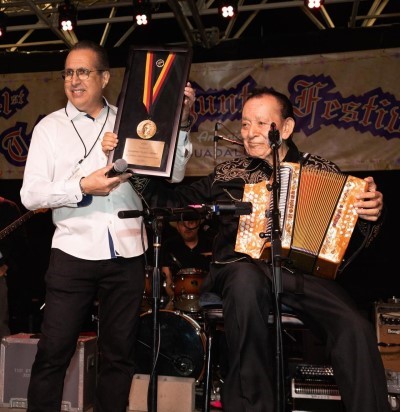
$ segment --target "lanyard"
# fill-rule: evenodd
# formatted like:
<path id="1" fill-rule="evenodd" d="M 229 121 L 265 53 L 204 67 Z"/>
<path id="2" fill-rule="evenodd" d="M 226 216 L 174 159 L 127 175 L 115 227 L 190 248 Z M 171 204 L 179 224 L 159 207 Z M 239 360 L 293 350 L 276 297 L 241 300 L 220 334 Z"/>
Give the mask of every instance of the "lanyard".
<path id="1" fill-rule="evenodd" d="M 108 105 L 107 108 L 107 113 L 106 118 L 98 135 L 92 146 L 88 152 L 87 153 L 87 148 L 84 142 L 75 125 L 72 119 L 70 121 L 74 128 L 84 148 L 84 157 L 77 163 L 81 164 L 89 155 L 93 149 L 100 137 L 102 133 L 106 123 L 108 119 L 110 109 Z M 65 112 L 67 116 L 68 117 L 69 117 L 66 109 L 65 107 Z"/>

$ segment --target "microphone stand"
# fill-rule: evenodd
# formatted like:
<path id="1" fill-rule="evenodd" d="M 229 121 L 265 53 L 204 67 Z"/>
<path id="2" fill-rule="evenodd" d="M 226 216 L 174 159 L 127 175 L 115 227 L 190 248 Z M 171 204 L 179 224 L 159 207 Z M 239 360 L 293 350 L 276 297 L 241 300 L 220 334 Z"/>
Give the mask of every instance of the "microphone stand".
<path id="1" fill-rule="evenodd" d="M 243 147 L 244 145 L 242 141 L 222 123 L 220 122 L 216 122 L 214 129 L 214 163 L 216 166 L 217 158 L 217 149 L 218 141 L 220 140 L 228 142 L 232 144 L 238 145 Z M 231 139 L 218 133 L 218 131 L 220 127 L 222 127 L 226 129 L 231 135 L 235 137 L 235 139 Z"/>
<path id="2" fill-rule="evenodd" d="M 219 123 L 217 121 L 214 128 L 214 164 L 216 164 L 217 158 L 217 146 L 219 137 L 218 134 Z"/>
<path id="3" fill-rule="evenodd" d="M 153 320 L 152 361 L 153 361 L 147 396 L 148 412 L 157 412 L 158 379 L 157 366 L 158 352 L 160 340 L 159 313 L 160 301 L 160 261 L 161 237 L 164 220 L 171 221 L 191 220 L 210 217 L 213 213 L 218 215 L 222 213 L 226 213 L 232 215 L 251 214 L 252 210 L 252 206 L 250 202 L 238 202 L 219 202 L 218 204 L 206 205 L 192 205 L 185 208 L 156 208 L 152 209 L 120 211 L 118 213 L 118 218 L 137 218 L 141 216 L 145 219 L 149 219 L 153 230 L 154 264 L 152 282 L 152 310 Z"/>
<path id="4" fill-rule="evenodd" d="M 157 412 L 158 386 L 158 377 L 157 364 L 160 342 L 160 327 L 159 314 L 161 297 L 160 294 L 160 262 L 161 242 L 164 220 L 172 220 L 174 215 L 173 210 L 158 208 L 152 210 L 148 209 L 141 210 L 123 211 L 118 212 L 118 218 L 135 218 L 143 216 L 144 220 L 150 223 L 153 231 L 153 236 L 154 262 L 152 280 L 152 321 L 153 325 L 152 342 L 152 368 L 150 372 L 149 383 L 147 397 L 148 412 Z"/>
<path id="5" fill-rule="evenodd" d="M 281 250 L 282 252 L 280 221 L 279 203 L 280 183 L 280 179 L 277 177 L 279 172 L 279 155 L 278 150 L 281 144 L 279 132 L 276 128 L 275 123 L 271 123 L 271 127 L 268 136 L 273 155 L 273 162 L 272 183 L 268 186 L 268 190 L 272 190 L 272 200 L 273 198 L 272 210 L 269 214 L 272 220 L 271 231 L 271 248 L 274 294 L 274 316 L 276 339 L 276 375 L 277 373 L 276 388 L 277 412 L 285 411 L 284 371 L 282 347 L 281 312 L 280 294 L 282 293 L 282 281 L 281 277 L 282 259 Z"/>
<path id="6" fill-rule="evenodd" d="M 154 216 L 151 223 L 153 231 L 154 267 L 153 265 L 152 286 L 152 310 L 153 322 L 152 361 L 152 369 L 150 375 L 148 393 L 148 412 L 157 412 L 158 383 L 158 374 L 156 365 L 158 357 L 158 351 L 160 339 L 159 315 L 160 301 L 161 300 L 160 293 L 160 259 L 161 241 L 164 216 Z"/>

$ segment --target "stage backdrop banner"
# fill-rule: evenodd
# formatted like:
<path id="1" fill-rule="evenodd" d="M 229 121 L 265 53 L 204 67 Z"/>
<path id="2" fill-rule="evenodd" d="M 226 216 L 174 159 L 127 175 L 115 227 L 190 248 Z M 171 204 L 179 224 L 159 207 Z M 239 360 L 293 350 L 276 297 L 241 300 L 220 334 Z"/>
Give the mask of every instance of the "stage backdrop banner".
<path id="1" fill-rule="evenodd" d="M 252 89 L 258 86 L 264 86 L 286 93 L 293 102 L 297 121 L 294 140 L 301 150 L 318 154 L 335 162 L 345 171 L 400 170 L 400 85 L 398 81 L 400 70 L 400 48 L 382 50 L 264 59 L 191 64 L 189 79 L 196 91 L 196 102 L 192 110 L 193 124 L 191 136 L 194 146 L 194 152 L 187 169 L 187 176 L 201 176 L 209 173 L 217 163 L 244 154 L 242 146 L 219 140 L 215 151 L 214 138 L 215 134 L 234 140 L 240 136 L 240 120 L 243 103 Z M 43 116 L 67 104 L 59 71 L 0 75 L 0 179 L 22 179 L 25 163 L 33 128 Z M 110 103 L 115 104 L 121 91 L 125 68 L 111 69 L 111 80 L 106 89 L 106 97 Z"/>

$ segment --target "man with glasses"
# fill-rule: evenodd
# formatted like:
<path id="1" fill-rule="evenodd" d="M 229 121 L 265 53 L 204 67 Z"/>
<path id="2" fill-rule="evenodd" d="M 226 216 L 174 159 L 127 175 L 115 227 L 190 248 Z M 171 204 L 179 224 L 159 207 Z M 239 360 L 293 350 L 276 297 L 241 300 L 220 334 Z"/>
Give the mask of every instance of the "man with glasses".
<path id="1" fill-rule="evenodd" d="M 103 72 L 106 70 L 102 69 L 98 69 L 92 70 L 85 68 L 79 68 L 75 70 L 73 69 L 68 69 L 61 71 L 62 78 L 66 81 L 72 81 L 74 74 L 78 77 L 79 80 L 87 80 L 92 72 Z"/>
<path id="2" fill-rule="evenodd" d="M 111 177 L 106 176 L 113 166 L 107 164 L 107 155 L 101 145 L 104 133 L 113 131 L 118 109 L 103 98 L 103 91 L 110 79 L 109 63 L 105 50 L 94 42 L 82 41 L 72 47 L 66 59 L 63 72 L 64 88 L 68 101 L 65 107 L 46 116 L 35 127 L 30 145 L 21 192 L 22 202 L 27 209 L 52 208 L 55 227 L 49 266 L 46 275 L 46 297 L 43 322 L 36 358 L 33 365 L 28 393 L 28 412 L 53 412 L 61 410 L 64 377 L 75 350 L 80 331 L 96 299 L 99 304 L 99 332 L 98 343 L 101 361 L 93 410 L 99 412 L 122 412 L 126 410 L 134 367 L 134 348 L 144 283 L 144 253 L 148 243 L 142 227 L 142 219 L 118 219 L 118 211 L 142 209 L 141 201 L 127 180 L 132 174 L 124 173 Z M 172 181 L 181 181 L 192 149 L 187 131 L 180 130 Z M 181 120 L 186 127 L 195 97 L 194 91 L 189 82 L 186 88 Z"/>
<path id="3" fill-rule="evenodd" d="M 278 382 L 274 374 L 273 345 L 274 340 L 268 327 L 268 318 L 273 305 L 273 265 L 270 259 L 262 259 L 250 253 L 251 241 L 243 241 L 245 248 L 235 246 L 242 227 L 239 217 L 221 214 L 218 218 L 218 231 L 213 244 L 213 261 L 202 285 L 202 292 L 215 292 L 222 298 L 225 334 L 227 341 L 228 371 L 222 387 L 222 405 L 225 412 L 275 412 L 279 409 L 275 389 Z M 282 284 L 281 303 L 290 307 L 326 344 L 327 358 L 331 363 L 346 412 L 389 412 L 386 378 L 373 326 L 359 311 L 356 305 L 339 282 L 314 275 L 312 268 L 303 268 L 296 255 L 283 260 L 280 278 Z M 300 164 L 312 171 L 339 173 L 338 165 L 317 155 L 301 152 L 293 141 L 295 122 L 293 106 L 286 96 L 272 89 L 264 87 L 252 91 L 243 105 L 240 132 L 247 155 L 218 164 L 212 173 L 188 185 L 166 186 L 159 180 L 144 177 L 138 186 L 149 205 L 182 207 L 186 205 L 241 200 L 246 190 L 258 183 L 264 188 L 272 181 L 274 158 L 272 146 L 276 145 L 278 161 Z M 365 177 L 364 189 L 358 189 L 350 208 L 359 216 L 346 256 L 338 271 L 342 272 L 362 248 L 367 248 L 378 234 L 384 219 L 383 196 L 372 177 Z M 267 196 L 261 195 L 261 200 L 265 201 L 265 215 L 270 213 Z M 312 225 L 304 237 L 311 238 L 316 226 Z M 270 131 L 275 128 L 279 133 L 274 140 L 270 138 Z M 310 186 L 309 197 L 318 191 Z M 252 202 L 256 203 L 258 193 L 254 193 Z M 326 199 L 319 199 L 322 205 Z M 253 215 L 251 219 L 260 219 Z"/>

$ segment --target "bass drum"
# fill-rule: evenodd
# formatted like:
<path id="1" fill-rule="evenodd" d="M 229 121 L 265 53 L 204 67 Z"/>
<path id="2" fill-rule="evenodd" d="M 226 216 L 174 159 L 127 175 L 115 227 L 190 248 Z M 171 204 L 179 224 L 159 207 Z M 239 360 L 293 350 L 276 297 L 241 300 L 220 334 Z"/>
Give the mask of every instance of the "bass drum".
<path id="1" fill-rule="evenodd" d="M 188 316 L 179 312 L 166 310 L 159 310 L 160 336 L 160 346 L 157 363 L 157 374 L 166 376 L 189 377 L 194 378 L 198 381 L 202 380 L 205 364 L 205 351 L 206 337 L 198 323 Z M 135 354 L 136 373 L 146 374 L 150 374 L 152 369 L 153 355 L 152 343 L 153 341 L 153 316 L 152 311 L 141 314 Z"/>

